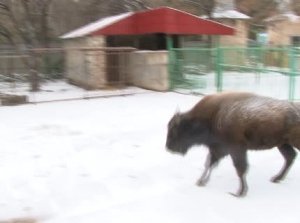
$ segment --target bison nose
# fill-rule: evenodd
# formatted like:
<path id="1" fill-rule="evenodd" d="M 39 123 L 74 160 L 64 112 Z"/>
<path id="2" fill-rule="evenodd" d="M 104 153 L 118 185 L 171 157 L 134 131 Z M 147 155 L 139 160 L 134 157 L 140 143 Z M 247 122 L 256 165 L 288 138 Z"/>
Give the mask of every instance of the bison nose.
<path id="1" fill-rule="evenodd" d="M 177 154 L 181 154 L 181 153 L 175 150 L 173 150 L 166 146 L 166 149 L 169 153 L 179 155 Z"/>
<path id="2" fill-rule="evenodd" d="M 171 150 L 167 147 L 166 146 L 166 151 L 170 153 L 175 154 L 176 152 Z"/>
<path id="3" fill-rule="evenodd" d="M 165 148 L 168 152 L 173 153 L 175 152 L 173 151 L 172 151 L 167 145 Z"/>
<path id="4" fill-rule="evenodd" d="M 169 140 L 166 140 L 165 146 L 166 150 L 169 150 L 167 151 L 171 150 L 172 146 L 172 145 Z"/>
<path id="5" fill-rule="evenodd" d="M 170 150 L 170 146 L 171 148 L 170 143 L 166 142 L 165 147 L 166 150 Z"/>

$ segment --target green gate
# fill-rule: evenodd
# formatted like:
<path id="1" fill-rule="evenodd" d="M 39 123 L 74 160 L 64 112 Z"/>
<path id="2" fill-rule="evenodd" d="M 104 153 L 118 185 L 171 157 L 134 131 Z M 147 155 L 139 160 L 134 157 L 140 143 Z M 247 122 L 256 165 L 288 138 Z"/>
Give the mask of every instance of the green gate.
<path id="1" fill-rule="evenodd" d="M 169 68 L 171 88 L 176 91 L 182 91 L 203 94 L 207 94 L 227 90 L 234 90 L 255 92 L 258 93 L 283 99 L 287 99 L 291 100 L 300 99 L 300 92 L 298 89 L 300 85 L 299 79 L 300 75 L 300 49 L 293 47 L 282 47 L 278 48 L 260 47 L 251 48 L 229 47 L 221 47 L 217 48 L 178 48 L 169 50 L 170 64 Z"/>

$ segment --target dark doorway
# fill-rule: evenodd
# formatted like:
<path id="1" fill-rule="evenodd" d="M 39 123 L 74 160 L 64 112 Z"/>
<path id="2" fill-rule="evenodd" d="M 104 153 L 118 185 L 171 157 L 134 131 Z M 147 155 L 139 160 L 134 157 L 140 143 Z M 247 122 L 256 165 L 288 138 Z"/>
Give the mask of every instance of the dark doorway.
<path id="1" fill-rule="evenodd" d="M 157 33 L 155 34 L 143 35 L 121 36 L 108 36 L 107 39 L 107 46 L 110 47 L 132 47 L 136 48 L 140 50 L 167 50 L 167 35 L 162 33 Z M 178 48 L 180 47 L 179 40 L 179 36 L 177 35 L 172 35 L 171 37 L 173 41 L 173 47 Z"/>

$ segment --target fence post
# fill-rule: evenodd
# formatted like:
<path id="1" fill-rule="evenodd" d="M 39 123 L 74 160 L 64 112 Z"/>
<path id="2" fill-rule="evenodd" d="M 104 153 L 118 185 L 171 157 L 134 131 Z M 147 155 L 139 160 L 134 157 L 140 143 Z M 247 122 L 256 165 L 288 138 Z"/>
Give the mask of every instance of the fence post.
<path id="1" fill-rule="evenodd" d="M 289 100 L 292 101 L 295 99 L 295 83 L 296 65 L 296 60 L 295 51 L 293 47 L 289 47 L 289 66 L 290 70 L 289 75 Z"/>
<path id="2" fill-rule="evenodd" d="M 222 50 L 224 50 L 219 47 L 218 45 L 215 49 L 216 51 L 216 64 L 215 62 L 216 70 L 216 84 L 217 92 L 221 92 L 223 89 L 223 81 L 222 68 L 223 54 Z"/>
<path id="3" fill-rule="evenodd" d="M 174 74 L 174 59 L 173 40 L 171 36 L 169 35 L 167 35 L 166 38 L 166 42 L 168 54 L 168 68 L 169 84 L 169 90 L 173 89 L 174 87 L 174 80 L 173 82 Z"/>

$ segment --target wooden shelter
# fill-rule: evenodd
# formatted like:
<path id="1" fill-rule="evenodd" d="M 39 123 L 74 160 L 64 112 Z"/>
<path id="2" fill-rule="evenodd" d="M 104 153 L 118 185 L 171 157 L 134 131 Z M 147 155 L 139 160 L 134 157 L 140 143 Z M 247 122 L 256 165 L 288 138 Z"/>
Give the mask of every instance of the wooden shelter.
<path id="1" fill-rule="evenodd" d="M 104 52 L 110 52 L 110 47 L 132 47 L 143 50 L 165 50 L 175 46 L 180 47 L 180 36 L 189 35 L 210 35 L 214 36 L 227 35 L 234 35 L 234 29 L 230 27 L 217 22 L 205 19 L 173 8 L 164 7 L 136 12 L 130 12 L 101 19 L 65 34 L 61 37 L 64 41 L 67 52 L 66 56 L 69 78 L 72 82 L 86 85 L 92 88 L 101 88 L 107 86 L 110 80 L 109 76 L 114 75 L 108 72 L 112 60 L 115 66 L 121 65 L 123 74 L 118 76 L 122 76 L 122 80 L 127 80 L 129 75 L 132 71 L 130 61 L 127 62 L 128 53 L 115 55 L 108 59 Z M 98 48 L 100 51 L 87 51 L 91 48 Z M 76 49 L 76 48 L 86 48 L 85 52 Z M 160 59 L 151 59 L 151 64 L 154 60 L 161 61 Z M 150 57 L 153 58 L 155 54 L 152 53 Z M 115 61 L 127 61 L 124 63 Z M 125 69 L 124 64 L 128 65 Z M 144 72 L 147 67 L 145 64 Z M 84 61 L 89 63 L 83 64 Z M 101 66 L 98 66 L 100 62 Z"/>

